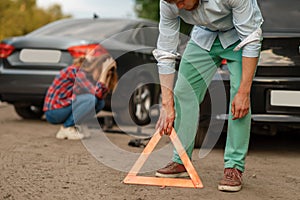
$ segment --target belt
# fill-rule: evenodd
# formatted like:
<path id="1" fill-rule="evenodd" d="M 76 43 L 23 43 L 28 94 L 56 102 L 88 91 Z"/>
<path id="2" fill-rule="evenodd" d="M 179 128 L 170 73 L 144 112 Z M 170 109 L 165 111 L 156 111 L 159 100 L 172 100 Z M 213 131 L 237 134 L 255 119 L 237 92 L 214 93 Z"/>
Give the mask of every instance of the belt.
<path id="1" fill-rule="evenodd" d="M 211 30 L 208 28 L 204 26 L 196 26 L 204 30 L 211 32 L 226 32 L 230 30 L 234 29 L 234 27 L 231 28 L 226 30 Z"/>

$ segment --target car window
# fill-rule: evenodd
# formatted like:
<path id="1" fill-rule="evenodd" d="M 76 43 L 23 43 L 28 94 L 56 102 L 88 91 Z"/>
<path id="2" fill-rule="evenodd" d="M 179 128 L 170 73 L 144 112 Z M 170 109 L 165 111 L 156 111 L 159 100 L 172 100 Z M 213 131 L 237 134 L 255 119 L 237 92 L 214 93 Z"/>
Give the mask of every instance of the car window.
<path id="1" fill-rule="evenodd" d="M 295 39 L 287 38 L 277 38 L 275 39 L 264 39 L 263 41 L 263 45 L 258 65 L 263 66 L 300 66 L 300 55 L 299 51 L 300 39 L 294 38 Z"/>
<path id="2" fill-rule="evenodd" d="M 97 21 L 93 20 L 67 20 L 56 23 L 50 24 L 27 35 L 34 36 L 62 36 L 79 38 L 96 40 L 94 39 L 101 39 L 106 38 L 115 34 L 119 32 L 127 26 L 127 24 L 123 22 L 115 20 L 115 21 L 110 20 L 104 21 L 106 20 L 101 20 Z"/>
<path id="3" fill-rule="evenodd" d="M 262 14 L 264 18 L 263 28 L 264 32 L 289 33 L 300 33 L 300 1 L 298 0 L 258 0 L 259 5 L 261 9 Z"/>
<path id="4" fill-rule="evenodd" d="M 145 33 L 145 37 L 146 39 L 145 44 L 148 46 L 153 46 L 155 47 L 156 45 L 159 33 L 158 28 L 154 27 L 155 28 L 150 28 L 144 29 Z"/>
<path id="5" fill-rule="evenodd" d="M 155 47 L 156 45 L 157 40 L 159 32 L 157 27 L 150 27 L 144 26 L 140 28 L 137 28 L 133 36 L 132 41 L 134 44 L 138 44 L 151 47 Z"/>

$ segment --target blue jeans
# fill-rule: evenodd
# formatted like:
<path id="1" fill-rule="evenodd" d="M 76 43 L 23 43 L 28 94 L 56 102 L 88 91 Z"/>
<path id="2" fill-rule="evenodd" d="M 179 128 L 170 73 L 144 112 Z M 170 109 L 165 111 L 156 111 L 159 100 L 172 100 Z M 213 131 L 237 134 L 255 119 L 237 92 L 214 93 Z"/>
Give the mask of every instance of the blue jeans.
<path id="1" fill-rule="evenodd" d="M 63 124 L 64 127 L 70 127 L 88 120 L 95 116 L 100 110 L 102 110 L 105 104 L 105 101 L 103 100 L 98 99 L 98 98 L 91 94 L 80 94 L 82 95 L 77 95 L 76 99 L 72 102 L 72 104 L 64 108 L 51 110 L 46 111 L 45 113 L 47 121 L 53 124 Z"/>

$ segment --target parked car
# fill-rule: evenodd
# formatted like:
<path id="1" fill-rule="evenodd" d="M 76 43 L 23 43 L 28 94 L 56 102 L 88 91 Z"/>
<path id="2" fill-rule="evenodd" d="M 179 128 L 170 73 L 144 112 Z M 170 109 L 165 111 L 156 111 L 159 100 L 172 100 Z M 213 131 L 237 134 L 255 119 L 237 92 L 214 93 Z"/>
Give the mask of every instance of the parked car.
<path id="1" fill-rule="evenodd" d="M 54 22 L 40 28 L 24 36 L 8 38 L 0 42 L 0 100 L 12 104 L 19 116 L 25 119 L 40 119 L 43 115 L 42 107 L 45 94 L 55 75 L 63 68 L 71 64 L 74 58 L 85 54 L 88 50 L 96 47 L 105 48 L 113 57 L 116 61 L 117 65 L 117 70 L 119 78 L 127 79 L 126 84 L 118 84 L 116 89 L 119 93 L 118 98 L 120 99 L 114 104 L 118 112 L 116 116 L 123 122 L 126 123 L 132 119 L 136 123 L 140 125 L 146 124 L 150 122 L 150 118 L 148 114 L 151 106 L 158 103 L 159 99 L 159 88 L 158 84 L 144 84 L 146 80 L 149 83 L 158 83 L 157 69 L 152 52 L 156 45 L 158 33 L 158 24 L 152 21 L 141 19 L 65 19 Z M 122 97 L 126 92 L 126 88 L 137 88 L 130 99 L 129 105 Z M 105 110 L 111 110 L 111 95 L 108 95 L 106 102 Z M 138 66 L 148 66 L 143 68 L 145 70 L 133 70 L 131 74 L 123 77 L 123 75 Z"/>
<path id="2" fill-rule="evenodd" d="M 158 83 L 157 68 L 151 52 L 155 48 L 158 32 L 156 23 L 145 20 L 121 19 L 69 19 L 52 23 L 25 36 L 12 38 L 3 40 L 0 45 L 0 100 L 13 104 L 17 113 L 24 118 L 40 118 L 43 114 L 41 108 L 46 89 L 60 69 L 70 64 L 76 55 L 92 45 L 101 45 L 111 53 L 116 60 L 120 82 L 114 94 L 118 94 L 115 103 L 111 106 L 111 95 L 106 102 L 106 110 L 116 107 L 116 117 L 125 123 L 132 122 L 139 125 L 147 125 L 151 120 L 149 113 L 151 106 L 159 103 L 160 95 L 159 85 L 150 83 Z M 265 20 L 263 27 L 264 40 L 256 74 L 253 83 L 251 96 L 252 104 L 252 130 L 259 133 L 276 134 L 277 130 L 291 128 L 299 128 L 300 116 L 300 22 L 299 1 L 295 0 L 280 1 L 276 0 L 271 2 L 258 0 Z M 200 124 L 196 138 L 195 146 L 200 147 L 207 134 L 208 127 L 226 129 L 226 121 L 228 117 L 229 87 L 229 73 L 225 60 L 218 70 L 200 107 Z M 211 97 L 218 93 L 222 95 L 212 106 Z M 48 60 L 42 55 L 47 55 L 49 50 L 54 60 Z M 23 57 L 28 53 L 34 53 L 34 58 Z M 183 49 L 186 38 L 181 41 L 181 49 Z"/>
<path id="3" fill-rule="evenodd" d="M 282 1 L 278 0 L 270 1 L 258 0 L 264 18 L 263 31 L 263 37 L 262 48 L 256 73 L 253 82 L 251 97 L 252 121 L 252 132 L 262 134 L 275 134 L 279 131 L 292 130 L 299 130 L 300 126 L 300 20 L 300 14 L 299 10 L 300 6 L 300 2 L 296 0 L 292 0 Z M 205 137 L 210 121 L 216 122 L 225 120 L 224 130 L 226 130 L 226 120 L 228 117 L 227 113 L 228 111 L 211 115 L 211 104 L 209 92 L 208 92 L 201 107 L 201 117 L 200 126 L 198 130 L 195 147 L 200 147 Z M 222 77 L 227 95 L 227 103 L 229 100 L 229 72 L 225 61 L 218 71 L 219 76 L 215 76 L 210 86 L 211 91 L 215 90 L 217 84 L 221 81 L 219 77 Z M 217 138 L 212 137 L 215 141 Z"/>

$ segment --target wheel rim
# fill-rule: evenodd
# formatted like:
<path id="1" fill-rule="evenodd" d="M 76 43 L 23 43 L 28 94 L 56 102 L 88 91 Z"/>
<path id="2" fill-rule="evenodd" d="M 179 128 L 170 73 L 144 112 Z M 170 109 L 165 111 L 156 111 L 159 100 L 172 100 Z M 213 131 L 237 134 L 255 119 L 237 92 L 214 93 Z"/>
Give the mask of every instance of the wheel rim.
<path id="1" fill-rule="evenodd" d="M 134 109 L 134 114 L 137 120 L 140 121 L 144 121 L 148 119 L 149 117 L 149 113 L 151 105 L 151 93 L 148 86 L 144 85 L 139 87 L 138 88 L 134 93 L 133 103 Z"/>

